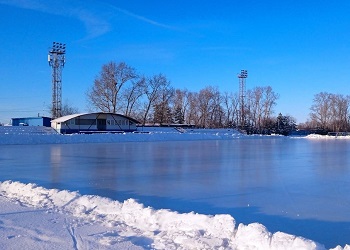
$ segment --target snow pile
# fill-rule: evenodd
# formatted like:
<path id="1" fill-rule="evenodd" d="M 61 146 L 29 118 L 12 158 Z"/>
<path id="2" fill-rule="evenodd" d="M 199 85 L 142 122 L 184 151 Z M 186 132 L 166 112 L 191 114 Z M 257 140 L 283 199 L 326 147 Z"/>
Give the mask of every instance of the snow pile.
<path id="1" fill-rule="evenodd" d="M 100 238 L 99 243 L 103 246 L 111 246 L 116 242 L 127 241 L 137 237 L 146 239 L 141 247 L 147 249 L 320 249 L 325 249 L 322 245 L 307 239 L 279 232 L 272 234 L 262 224 L 254 223 L 247 225 L 239 224 L 236 229 L 235 219 L 228 215 L 217 215 L 213 216 L 191 213 L 182 214 L 164 209 L 156 210 L 150 207 L 146 207 L 132 199 L 120 202 L 97 196 L 81 195 L 77 192 L 72 192 L 64 190 L 48 189 L 35 185 L 9 181 L 0 182 L 0 195 L 19 203 L 76 217 L 93 224 L 101 224 L 110 228 L 113 233 L 108 234 L 108 230 L 104 234 L 109 236 Z M 350 246 L 345 246 L 345 250 L 350 250 Z M 337 250 L 344 249 L 338 245 Z"/>
<path id="2" fill-rule="evenodd" d="M 344 135 L 336 136 L 323 135 L 315 134 L 311 134 L 306 136 L 307 139 L 326 139 L 330 140 L 339 139 L 350 139 L 350 135 L 346 135 L 342 136 Z"/>

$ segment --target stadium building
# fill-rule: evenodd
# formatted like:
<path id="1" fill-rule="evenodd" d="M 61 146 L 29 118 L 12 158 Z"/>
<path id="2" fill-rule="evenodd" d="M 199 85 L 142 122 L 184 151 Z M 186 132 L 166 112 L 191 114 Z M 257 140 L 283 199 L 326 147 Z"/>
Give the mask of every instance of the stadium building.
<path id="1" fill-rule="evenodd" d="M 55 129 L 58 132 L 63 134 L 80 133 L 109 133 L 132 132 L 137 130 L 138 121 L 129 117 L 120 114 L 99 112 L 97 113 L 92 113 L 76 114 L 60 117 L 51 121 L 51 127 Z"/>

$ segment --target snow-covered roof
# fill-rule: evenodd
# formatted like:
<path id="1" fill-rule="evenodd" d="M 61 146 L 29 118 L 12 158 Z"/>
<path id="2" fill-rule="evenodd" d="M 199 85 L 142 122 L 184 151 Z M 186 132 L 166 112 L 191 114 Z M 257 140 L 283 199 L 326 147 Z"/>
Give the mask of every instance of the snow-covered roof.
<path id="1" fill-rule="evenodd" d="M 121 114 L 113 113 L 98 112 L 94 113 L 86 113 L 74 114 L 61 117 L 55 119 L 50 122 L 53 123 L 60 123 L 65 122 L 71 119 L 79 117 L 85 115 L 95 114 L 98 115 L 105 114 L 109 114 L 117 116 L 123 117 L 132 121 L 135 123 L 140 123 L 140 122 L 130 117 L 125 116 Z"/>
<path id="2" fill-rule="evenodd" d="M 48 119 L 52 119 L 50 117 L 42 116 L 33 116 L 31 117 L 17 117 L 11 118 L 12 120 L 15 119 L 44 119 L 42 118 Z"/>
<path id="3" fill-rule="evenodd" d="M 54 123 L 58 123 L 65 122 L 71 119 L 87 114 L 88 113 L 81 113 L 79 114 L 75 114 L 63 116 L 55 119 L 50 122 Z"/>

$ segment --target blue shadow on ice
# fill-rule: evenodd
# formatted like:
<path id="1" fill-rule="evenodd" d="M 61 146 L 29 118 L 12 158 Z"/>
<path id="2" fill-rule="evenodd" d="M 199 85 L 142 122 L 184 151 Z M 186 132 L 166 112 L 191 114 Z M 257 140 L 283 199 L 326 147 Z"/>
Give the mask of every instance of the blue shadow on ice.
<path id="1" fill-rule="evenodd" d="M 132 198 L 143 204 L 154 208 L 155 209 L 168 209 L 182 213 L 195 212 L 197 213 L 210 215 L 217 214 L 230 214 L 236 221 L 236 228 L 239 223 L 248 224 L 256 222 L 263 224 L 272 233 L 278 232 L 278 231 L 304 237 L 322 244 L 327 248 L 333 248 L 339 245 L 343 246 L 350 243 L 344 239 L 349 239 L 350 233 L 350 222 L 332 222 L 307 219 L 298 219 L 294 220 L 286 217 L 273 215 L 264 214 L 260 212 L 258 207 L 250 206 L 251 207 L 229 208 L 217 207 L 211 206 L 204 202 L 192 201 L 162 197 L 143 196 L 130 192 L 124 192 L 112 193 L 108 190 L 100 190 L 96 195 L 104 196 L 121 201 Z M 87 194 L 91 194 L 92 189 L 87 192 Z"/>
<path id="2" fill-rule="evenodd" d="M 236 228 L 239 223 L 248 224 L 256 222 L 263 224 L 272 234 L 279 231 L 290 234 L 303 237 L 317 242 L 322 244 L 327 248 L 333 248 L 339 245 L 343 246 L 350 243 L 349 239 L 350 233 L 350 222 L 333 222 L 309 219 L 293 219 L 282 216 L 265 214 L 261 213 L 259 207 L 252 206 L 246 207 L 228 208 L 209 205 L 204 202 L 181 199 L 177 199 L 166 197 L 140 195 L 133 192 L 123 191 L 116 191 L 101 188 L 97 189 L 92 187 L 79 188 L 79 193 L 83 195 L 96 195 L 109 198 L 114 200 L 123 201 L 132 198 L 143 204 L 145 207 L 149 206 L 155 209 L 167 209 L 181 213 L 187 213 L 192 212 L 209 215 L 220 214 L 229 214 L 236 220 Z M 35 181 L 39 185 L 51 189 L 66 189 L 74 191 L 69 183 L 57 183 L 53 182 Z M 136 239 L 133 243 L 144 247 L 147 239 Z M 29 183 L 34 181 L 24 178 L 17 180 L 25 183 Z"/>

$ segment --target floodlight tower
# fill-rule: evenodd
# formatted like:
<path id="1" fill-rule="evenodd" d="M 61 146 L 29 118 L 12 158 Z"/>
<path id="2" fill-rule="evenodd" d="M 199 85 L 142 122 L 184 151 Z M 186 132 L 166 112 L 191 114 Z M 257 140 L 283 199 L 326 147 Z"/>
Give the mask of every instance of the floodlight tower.
<path id="1" fill-rule="evenodd" d="M 246 79 L 248 76 L 247 70 L 241 70 L 241 72 L 242 73 L 238 74 L 239 82 L 239 96 L 240 114 L 240 128 L 243 129 L 245 125 L 245 107 L 244 109 L 245 103 L 245 83 Z"/>
<path id="2" fill-rule="evenodd" d="M 66 45 L 61 43 L 55 42 L 53 42 L 53 46 L 50 48 L 48 56 L 48 61 L 51 68 L 52 66 L 52 108 L 51 106 L 52 119 L 57 118 L 61 116 L 62 106 L 62 70 L 64 66 L 65 62 Z"/>

